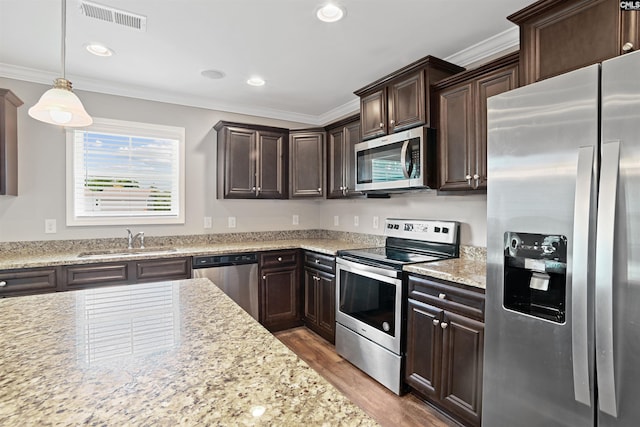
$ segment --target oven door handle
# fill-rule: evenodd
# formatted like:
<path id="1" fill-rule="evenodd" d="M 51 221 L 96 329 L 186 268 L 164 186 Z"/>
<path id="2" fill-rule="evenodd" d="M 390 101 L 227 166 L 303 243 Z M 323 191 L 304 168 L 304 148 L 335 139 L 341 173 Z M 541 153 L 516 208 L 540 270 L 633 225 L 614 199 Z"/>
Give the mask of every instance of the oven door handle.
<path id="1" fill-rule="evenodd" d="M 346 260 L 346 259 L 339 257 L 336 260 L 337 268 L 355 273 L 356 274 L 361 274 L 366 276 L 375 275 L 393 279 L 393 283 L 397 283 L 399 280 L 399 272 L 396 270 L 383 268 Z M 388 278 L 385 282 L 392 282 Z"/>

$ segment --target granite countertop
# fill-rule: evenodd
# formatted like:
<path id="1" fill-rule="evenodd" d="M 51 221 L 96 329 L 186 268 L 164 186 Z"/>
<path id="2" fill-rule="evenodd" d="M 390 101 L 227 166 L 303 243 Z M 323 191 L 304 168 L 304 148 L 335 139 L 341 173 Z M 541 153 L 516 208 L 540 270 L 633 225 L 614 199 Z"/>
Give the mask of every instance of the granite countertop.
<path id="1" fill-rule="evenodd" d="M 192 279 L 2 299 L 0 303 L 0 319 L 4 329 L 0 337 L 0 425 L 232 425 L 253 426 L 290 425 L 373 426 L 377 424 L 274 337 L 207 279 Z"/>
<path id="2" fill-rule="evenodd" d="M 194 246 L 177 244 L 160 247 L 146 247 L 145 252 L 122 255 L 128 250 L 122 249 L 116 253 L 85 257 L 78 257 L 84 250 L 74 250 L 66 249 L 60 252 L 53 249 L 45 251 L 39 251 L 32 254 L 20 252 L 14 254 L 5 253 L 0 256 L 0 270 L 5 269 L 30 268 L 37 267 L 102 262 L 156 258 L 165 258 L 241 252 L 251 252 L 302 248 L 334 256 L 338 250 L 359 248 L 373 246 L 368 242 L 358 242 L 330 239 L 292 239 L 290 240 L 270 240 L 215 243 Z M 174 249 L 170 251 L 162 251 L 168 248 Z"/>
<path id="3" fill-rule="evenodd" d="M 464 258 L 457 258 L 448 260 L 409 265 L 404 267 L 405 271 L 458 283 L 482 289 L 486 289 L 486 263 L 484 260 Z"/>

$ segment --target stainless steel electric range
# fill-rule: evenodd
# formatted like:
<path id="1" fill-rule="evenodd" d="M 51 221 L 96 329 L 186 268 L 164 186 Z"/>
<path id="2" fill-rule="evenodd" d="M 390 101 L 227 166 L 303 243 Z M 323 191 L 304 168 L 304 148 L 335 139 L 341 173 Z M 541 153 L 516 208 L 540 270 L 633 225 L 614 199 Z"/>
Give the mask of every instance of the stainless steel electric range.
<path id="1" fill-rule="evenodd" d="M 384 247 L 339 251 L 336 263 L 336 352 L 398 395 L 402 393 L 402 383 L 403 333 L 407 292 L 403 283 L 403 265 L 455 258 L 459 257 L 459 223 L 454 221 L 441 221 L 410 219 L 387 219 L 385 225 L 386 242 Z"/>

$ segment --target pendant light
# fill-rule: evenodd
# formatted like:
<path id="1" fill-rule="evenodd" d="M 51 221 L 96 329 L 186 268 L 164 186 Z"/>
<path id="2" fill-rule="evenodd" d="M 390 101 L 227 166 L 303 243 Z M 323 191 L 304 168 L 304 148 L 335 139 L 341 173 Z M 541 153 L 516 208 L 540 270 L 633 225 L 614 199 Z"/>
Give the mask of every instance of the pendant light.
<path id="1" fill-rule="evenodd" d="M 42 95 L 38 103 L 28 110 L 28 114 L 33 118 L 51 124 L 69 127 L 79 127 L 91 125 L 94 121 L 85 110 L 80 100 L 72 91 L 72 85 L 70 81 L 66 80 L 65 65 L 66 33 L 66 0 L 61 0 L 62 6 L 62 24 L 61 28 L 62 38 L 61 42 L 62 78 L 57 78 L 54 82 L 54 86 Z"/>

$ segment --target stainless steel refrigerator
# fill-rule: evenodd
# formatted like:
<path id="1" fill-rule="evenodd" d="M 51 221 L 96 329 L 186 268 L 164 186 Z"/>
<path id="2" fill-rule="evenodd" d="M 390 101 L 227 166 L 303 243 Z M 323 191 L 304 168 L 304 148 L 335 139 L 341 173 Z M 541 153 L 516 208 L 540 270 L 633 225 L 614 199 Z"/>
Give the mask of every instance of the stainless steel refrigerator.
<path id="1" fill-rule="evenodd" d="M 488 99 L 488 217 L 486 315 L 483 397 L 483 425 L 488 427 L 517 426 L 640 426 L 640 52 L 635 52 L 505 93 Z"/>

